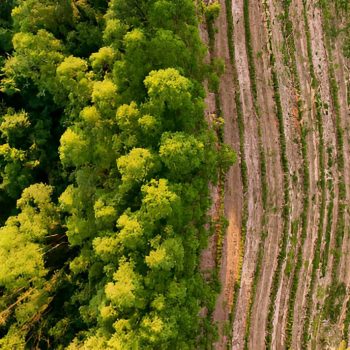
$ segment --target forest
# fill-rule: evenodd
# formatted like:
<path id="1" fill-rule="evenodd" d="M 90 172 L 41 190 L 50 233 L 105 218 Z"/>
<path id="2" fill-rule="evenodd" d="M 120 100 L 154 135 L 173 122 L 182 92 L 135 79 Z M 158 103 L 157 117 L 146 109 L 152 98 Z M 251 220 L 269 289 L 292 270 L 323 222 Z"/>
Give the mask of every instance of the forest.
<path id="1" fill-rule="evenodd" d="M 0 0 L 0 350 L 350 350 L 350 2 L 346 0 Z"/>
<path id="2" fill-rule="evenodd" d="M 5 350 L 26 349 L 193 349 L 209 341 L 200 334 L 216 335 L 209 318 L 219 286 L 214 274 L 205 280 L 199 270 L 200 252 L 206 245 L 213 226 L 207 213 L 211 204 L 209 186 L 216 183 L 234 161 L 234 151 L 222 142 L 220 122 L 207 122 L 204 112 L 204 79 L 217 80 L 217 68 L 205 62 L 206 50 L 199 36 L 199 18 L 205 18 L 205 7 L 198 9 L 192 0 L 111 0 L 2 0 L 0 4 L 0 196 L 1 218 L 0 239 L 0 348 Z"/>

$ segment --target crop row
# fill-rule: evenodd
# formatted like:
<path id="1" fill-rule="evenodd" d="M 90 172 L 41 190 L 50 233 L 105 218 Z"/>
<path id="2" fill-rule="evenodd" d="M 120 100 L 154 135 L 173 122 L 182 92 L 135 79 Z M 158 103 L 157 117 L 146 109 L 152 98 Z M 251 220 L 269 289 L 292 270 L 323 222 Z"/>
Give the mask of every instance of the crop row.
<path id="1" fill-rule="evenodd" d="M 254 57 L 254 52 L 252 42 L 252 37 L 250 27 L 249 0 L 243 0 L 243 14 L 244 18 L 245 40 L 248 65 L 251 89 L 253 100 L 254 110 L 258 120 L 259 157 L 260 163 L 260 175 L 263 211 L 262 224 L 262 229 L 258 249 L 257 258 L 249 301 L 246 322 L 244 341 L 244 349 L 248 350 L 248 345 L 250 332 L 252 312 L 257 289 L 257 285 L 260 277 L 262 264 L 264 253 L 264 245 L 267 234 L 266 230 L 267 214 L 267 195 L 268 191 L 266 175 L 266 161 L 264 149 L 262 142 L 261 119 L 261 115 L 257 99 L 257 86 L 256 71 Z"/>
<path id="2" fill-rule="evenodd" d="M 341 123 L 341 117 L 339 95 L 339 90 L 336 78 L 332 52 L 331 39 L 333 36 L 333 30 L 330 21 L 332 16 L 331 14 L 329 5 L 322 4 L 323 25 L 325 33 L 325 41 L 329 64 L 329 84 L 335 117 L 336 139 L 337 158 L 336 158 L 339 177 L 339 198 L 337 222 L 335 232 L 335 244 L 333 252 L 333 262 L 331 274 L 331 284 L 328 289 L 328 295 L 326 299 L 324 317 L 330 319 L 333 323 L 337 322 L 341 305 L 343 302 L 346 294 L 345 291 L 345 285 L 337 280 L 341 256 L 343 239 L 346 226 L 345 222 L 346 200 L 346 188 L 344 178 L 344 146 L 343 131 Z M 334 286 L 337 286 L 338 293 L 334 293 Z"/>
<path id="3" fill-rule="evenodd" d="M 280 94 L 279 91 L 280 90 L 276 68 L 276 60 L 273 52 L 272 39 L 272 34 L 271 21 L 266 1 L 262 4 L 264 4 L 266 19 L 268 34 L 268 41 L 270 56 L 270 62 L 272 79 L 278 124 L 279 134 L 279 140 L 281 151 L 281 164 L 283 172 L 283 201 L 282 218 L 283 222 L 282 237 L 279 244 L 279 250 L 277 258 L 277 265 L 273 276 L 270 294 L 270 301 L 267 319 L 265 339 L 266 348 L 270 349 L 272 340 L 273 320 L 275 309 L 275 302 L 282 274 L 283 263 L 286 257 L 287 246 L 288 242 L 288 237 L 290 222 L 290 217 L 289 174 L 289 167 L 286 149 L 286 140 L 284 126 L 284 121 Z"/>
<path id="4" fill-rule="evenodd" d="M 209 42 L 208 42 L 211 68 L 210 69 L 211 72 L 209 82 L 209 88 L 215 93 L 215 103 L 216 109 L 215 114 L 214 127 L 218 141 L 218 147 L 221 148 L 224 143 L 224 123 L 220 122 L 220 120 L 222 113 L 219 91 L 219 84 L 218 84 L 220 72 L 215 71 L 217 63 L 214 56 L 215 40 L 216 27 L 215 26 L 215 21 L 219 13 L 219 8 L 217 2 L 204 7 L 205 16 Z M 221 262 L 222 252 L 224 237 L 227 227 L 227 221 L 224 214 L 224 187 L 226 174 L 222 169 L 218 169 L 218 193 L 219 201 L 214 225 L 214 229 L 216 241 L 216 251 L 215 258 L 216 266 L 219 270 Z"/>
<path id="5" fill-rule="evenodd" d="M 292 341 L 292 334 L 294 318 L 294 309 L 299 281 L 303 260 L 303 247 L 307 236 L 308 224 L 309 198 L 310 182 L 309 177 L 310 177 L 308 161 L 308 147 L 307 138 L 308 130 L 302 120 L 303 118 L 302 102 L 300 99 L 301 92 L 300 81 L 298 74 L 296 62 L 296 50 L 292 22 L 289 16 L 289 12 L 291 0 L 283 0 L 282 30 L 284 41 L 283 53 L 285 65 L 289 67 L 292 78 L 298 97 L 297 105 L 298 115 L 298 119 L 300 123 L 301 131 L 301 146 L 303 173 L 303 211 L 301 214 L 301 233 L 299 241 L 296 262 L 292 273 L 287 310 L 285 348 L 290 349 Z M 322 236 L 322 225 L 319 225 L 318 234 L 318 238 L 315 244 L 315 251 L 319 253 Z M 320 168 L 322 178 L 324 175 L 324 169 Z M 322 213 L 319 221 L 323 222 Z M 321 207 L 325 202 L 321 200 Z M 315 268 L 319 264 L 314 264 Z"/>
<path id="6" fill-rule="evenodd" d="M 241 174 L 243 193 L 242 221 L 241 224 L 241 245 L 240 250 L 241 252 L 239 272 L 239 278 L 235 281 L 233 301 L 230 317 L 230 321 L 232 322 L 235 316 L 237 303 L 241 280 L 241 272 L 244 253 L 244 249 L 247 229 L 248 213 L 248 208 L 247 197 L 248 187 L 247 168 L 245 152 L 245 135 L 244 118 L 241 100 L 237 69 L 235 61 L 234 34 L 233 16 L 231 11 L 232 5 L 232 0 L 225 0 L 225 4 L 227 23 L 227 36 L 229 52 L 230 63 L 232 67 L 234 88 L 235 86 L 234 96 L 236 108 L 239 137 L 239 139 Z"/>
<path id="7" fill-rule="evenodd" d="M 310 283 L 306 296 L 305 311 L 305 318 L 303 327 L 302 340 L 301 340 L 304 347 L 306 347 L 310 337 L 309 334 L 309 327 L 311 319 L 311 314 L 313 301 L 312 298 L 318 270 L 320 262 L 321 246 L 323 234 L 323 226 L 326 210 L 326 191 L 325 168 L 325 156 L 323 132 L 322 113 L 322 103 L 319 91 L 318 90 L 319 83 L 316 77 L 313 61 L 313 55 L 311 42 L 311 38 L 305 0 L 303 2 L 304 7 L 303 10 L 304 24 L 306 35 L 308 57 L 311 80 L 311 84 L 317 91 L 315 99 L 316 117 L 318 130 L 319 140 L 318 150 L 319 156 L 320 181 L 319 181 L 321 193 L 321 199 L 319 213 L 319 220 L 317 232 L 317 237 L 314 248 L 314 255 L 312 263 L 312 269 Z M 326 230 L 325 240 L 326 240 L 325 246 L 329 246 L 330 238 L 327 234 L 328 231 Z M 330 234 L 331 223 L 328 230 Z"/>
<path id="8" fill-rule="evenodd" d="M 214 57 L 215 45 L 215 38 L 216 30 L 215 21 L 219 13 L 217 3 L 213 3 L 212 5 L 206 5 L 201 2 L 202 7 L 201 9 L 205 16 L 205 22 L 208 34 L 208 45 L 210 60 L 208 88 L 215 94 L 215 114 L 213 122 L 213 128 L 216 133 L 217 139 L 217 147 L 221 148 L 224 143 L 224 125 L 222 117 L 222 112 L 219 87 L 220 72 L 216 72 L 216 58 Z M 224 203 L 225 179 L 226 173 L 221 167 L 218 171 L 218 184 L 217 182 L 219 202 L 218 205 L 215 209 L 216 210 L 215 217 L 212 223 L 213 234 L 215 235 L 215 242 L 216 246 L 215 255 L 215 264 L 216 268 L 213 272 L 213 278 L 212 283 L 219 284 L 219 280 L 218 274 L 220 267 L 222 255 L 223 243 L 225 234 L 228 224 L 224 211 Z M 211 348 L 216 339 L 215 335 L 209 334 L 206 340 L 205 348 Z M 213 310 L 207 310 L 212 314 Z M 219 291 L 219 285 L 218 286 L 217 291 Z"/>

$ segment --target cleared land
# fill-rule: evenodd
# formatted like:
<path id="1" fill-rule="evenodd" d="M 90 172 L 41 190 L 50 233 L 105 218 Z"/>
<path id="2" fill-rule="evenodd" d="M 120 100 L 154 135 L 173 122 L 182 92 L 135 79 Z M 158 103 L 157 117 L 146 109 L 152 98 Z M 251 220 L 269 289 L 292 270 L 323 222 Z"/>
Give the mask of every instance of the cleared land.
<path id="1" fill-rule="evenodd" d="M 213 317 L 220 326 L 220 339 L 215 345 L 217 349 L 292 349 L 330 349 L 349 339 L 350 307 L 350 237 L 349 233 L 350 169 L 349 59 L 343 55 L 344 36 L 340 29 L 349 25 L 349 12 L 340 11 L 332 4 L 320 7 L 317 1 L 293 0 L 289 1 L 269 0 L 220 0 L 221 11 L 216 23 L 215 41 L 209 57 L 222 57 L 226 66 L 217 95 L 208 99 L 208 109 L 217 109 L 216 100 L 225 119 L 225 140 L 235 148 L 240 159 L 226 176 L 224 204 L 228 223 L 220 266 L 220 277 L 223 287 Z M 205 38 L 205 25 L 201 30 Z M 333 36 L 334 28 L 340 32 Z"/>

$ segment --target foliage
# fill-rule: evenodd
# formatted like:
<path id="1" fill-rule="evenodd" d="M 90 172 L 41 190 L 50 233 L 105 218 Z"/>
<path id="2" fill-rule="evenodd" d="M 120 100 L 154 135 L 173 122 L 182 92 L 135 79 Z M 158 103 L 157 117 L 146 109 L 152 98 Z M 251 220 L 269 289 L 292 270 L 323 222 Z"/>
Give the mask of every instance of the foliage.
<path id="1" fill-rule="evenodd" d="M 208 233 L 205 227 L 210 200 L 208 183 L 217 179 L 217 166 L 224 173 L 235 159 L 231 149 L 222 144 L 217 148 L 217 137 L 204 120 L 204 90 L 202 83 L 209 69 L 203 62 L 205 50 L 200 40 L 194 1 L 188 0 L 127 1 L 123 0 L 35 1 L 7 1 L 0 4 L 0 35 L 1 75 L 0 134 L 0 203 L 9 207 L 2 213 L 5 224 L 0 229 L 0 347 L 4 349 L 47 348 L 65 349 L 195 349 L 201 339 L 193 336 L 213 331 L 199 315 L 201 308 L 212 308 L 215 292 L 203 279 L 199 271 L 200 250 L 206 245 Z M 223 67 L 218 63 L 214 71 L 222 71 Z"/>
<path id="2" fill-rule="evenodd" d="M 205 7 L 205 11 L 206 19 L 208 22 L 216 20 L 218 18 L 220 11 L 220 6 L 219 2 L 215 2 L 209 4 Z"/>

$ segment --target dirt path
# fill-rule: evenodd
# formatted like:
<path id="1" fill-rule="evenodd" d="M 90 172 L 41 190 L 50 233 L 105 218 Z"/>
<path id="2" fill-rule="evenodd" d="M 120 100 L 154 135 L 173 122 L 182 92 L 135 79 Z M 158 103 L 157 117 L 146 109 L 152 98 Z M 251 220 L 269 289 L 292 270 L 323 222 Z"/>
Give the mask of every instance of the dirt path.
<path id="1" fill-rule="evenodd" d="M 233 332 L 232 347 L 235 349 L 241 348 L 243 343 L 247 311 L 249 305 L 249 301 L 256 259 L 261 231 L 262 209 L 261 187 L 260 176 L 259 141 L 257 120 L 257 116 L 254 109 L 251 91 L 251 84 L 249 72 L 244 31 L 243 10 L 243 1 L 238 1 L 233 3 L 232 11 L 234 23 L 234 34 L 235 62 L 237 69 L 242 108 L 244 118 L 245 130 L 245 144 L 247 171 L 248 187 L 247 197 L 248 205 L 248 216 L 246 236 L 246 241 L 244 249 L 244 258 L 242 270 L 241 285 L 237 301 L 235 313 L 236 317 L 233 326 Z"/>
<path id="2" fill-rule="evenodd" d="M 216 253 L 216 238 L 213 234 L 209 239 L 207 249 L 204 250 L 201 255 L 201 264 L 200 268 L 205 277 L 205 278 L 209 279 L 212 271 L 215 269 Z M 208 92 L 208 84 L 206 81 L 205 84 L 206 95 L 205 102 L 205 112 L 207 121 L 210 123 L 210 114 L 216 111 L 216 107 L 215 94 Z M 217 208 L 219 204 L 220 199 L 218 186 L 210 185 L 210 189 L 212 205 L 209 211 L 208 215 L 212 218 L 216 218 L 219 214 Z M 208 46 L 209 41 L 207 29 L 204 23 L 201 23 L 200 28 L 200 33 L 202 41 Z M 212 55 L 208 52 L 206 58 L 206 63 L 209 63 Z"/>
<path id="3" fill-rule="evenodd" d="M 227 23 L 225 11 L 221 11 L 218 19 L 217 34 L 215 38 L 215 44 L 214 51 L 208 54 L 208 62 L 211 56 L 216 57 L 224 58 L 225 64 L 225 72 L 221 78 L 219 94 L 219 99 L 217 100 L 214 93 L 207 94 L 206 103 L 206 114 L 214 113 L 218 107 L 222 111 L 225 122 L 225 127 L 224 140 L 228 144 L 235 150 L 238 156 L 237 163 L 231 167 L 227 174 L 225 184 L 224 199 L 225 215 L 228 221 L 228 227 L 224 238 L 222 250 L 222 258 L 220 263 L 219 278 L 221 285 L 221 292 L 217 300 L 215 309 L 213 313 L 213 321 L 218 324 L 220 337 L 218 342 L 214 345 L 216 349 L 225 349 L 227 338 L 224 329 L 230 313 L 234 294 L 234 283 L 238 280 L 240 267 L 241 249 L 240 243 L 241 239 L 241 217 L 243 196 L 240 166 L 241 161 L 239 152 L 239 145 L 240 143 L 237 124 L 237 115 L 234 103 L 234 85 L 232 77 L 232 67 L 230 63 L 227 39 Z M 216 244 L 215 235 L 209 239 L 208 247 L 202 254 L 201 269 L 205 272 L 215 269 L 216 263 Z M 213 206 L 210 215 L 215 218 L 215 207 L 218 200 L 219 187 L 213 187 L 211 191 L 213 202 Z M 203 23 L 200 28 L 202 39 L 208 45 L 209 40 L 206 26 Z M 220 106 L 217 106 L 216 101 L 219 101 Z"/>
<path id="4" fill-rule="evenodd" d="M 236 163 L 230 170 L 226 177 L 225 192 L 225 213 L 228 220 L 228 227 L 224 242 L 220 274 L 220 278 L 222 285 L 222 292 L 219 296 L 214 314 L 214 320 L 220 322 L 225 322 L 228 318 L 234 294 L 234 282 L 237 280 L 239 272 L 241 230 L 241 214 L 243 197 L 241 175 L 239 163 Z M 225 59 L 225 72 L 221 79 L 220 90 L 220 98 L 221 108 L 225 121 L 225 142 L 229 144 L 238 152 L 239 148 L 239 138 L 237 122 L 237 115 L 234 100 L 234 85 L 232 77 L 232 67 L 230 63 L 227 39 L 227 22 L 225 12 L 226 11 L 222 10 L 218 19 L 217 32 L 215 39 L 215 57 L 220 57 Z M 216 347 L 220 349 L 222 345 Z M 226 338 L 223 342 L 226 343 Z"/>

